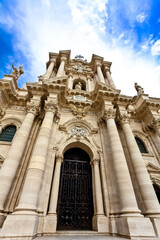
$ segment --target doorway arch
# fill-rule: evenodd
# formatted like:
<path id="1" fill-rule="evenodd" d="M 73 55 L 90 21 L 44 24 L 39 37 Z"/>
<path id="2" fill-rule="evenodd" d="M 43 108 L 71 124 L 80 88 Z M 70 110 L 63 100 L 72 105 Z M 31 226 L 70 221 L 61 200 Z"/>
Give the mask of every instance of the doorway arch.
<path id="1" fill-rule="evenodd" d="M 91 230 L 92 228 L 93 207 L 92 186 L 92 178 L 90 162 L 90 158 L 87 152 L 82 149 L 77 147 L 74 147 L 67 150 L 64 154 L 64 158 L 61 169 L 61 173 L 59 193 L 58 203 L 57 210 L 57 230 Z"/>

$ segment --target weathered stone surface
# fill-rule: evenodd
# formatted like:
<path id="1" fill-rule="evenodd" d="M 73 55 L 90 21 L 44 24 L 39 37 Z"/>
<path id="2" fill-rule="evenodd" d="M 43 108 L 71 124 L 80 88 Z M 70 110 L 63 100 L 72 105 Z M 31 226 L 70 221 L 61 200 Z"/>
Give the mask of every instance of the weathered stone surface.
<path id="1" fill-rule="evenodd" d="M 4 133 L 7 126 L 16 126 L 17 130 L 12 142 L 0 141 L 0 239 L 52 239 L 56 240 L 71 239 L 79 239 L 116 240 L 120 239 L 151 240 L 160 238 L 160 206 L 153 187 L 153 183 L 159 189 L 160 185 L 160 99 L 152 98 L 145 94 L 142 87 L 136 84 L 137 95 L 133 97 L 121 95 L 120 90 L 116 89 L 114 82 L 111 76 L 111 62 L 104 61 L 102 57 L 93 54 L 92 58 L 89 64 L 80 54 L 74 59 L 70 59 L 70 51 L 61 51 L 57 53 L 50 53 L 46 73 L 39 77 L 39 82 L 27 83 L 23 89 L 18 88 L 17 80 L 23 72 L 22 68 L 15 69 L 13 75 L 5 75 L 4 79 L 0 79 L 0 131 Z M 57 231 L 57 227 L 59 195 L 65 151 L 74 148 L 80 148 L 88 154 L 88 165 L 92 177 L 90 190 L 93 196 L 93 209 L 94 213 L 90 218 L 92 225 L 92 231 L 80 232 L 76 231 L 70 232 L 71 224 L 66 232 Z M 75 181 L 73 177 L 69 184 L 65 181 L 66 187 L 63 191 L 68 205 L 72 199 L 68 197 L 74 194 L 83 198 L 84 189 L 88 184 L 83 176 L 77 188 L 82 192 L 71 191 L 70 185 Z M 76 212 L 76 216 L 84 218 L 85 212 Z M 141 145 L 141 152 L 134 137 L 139 138 Z M 73 168 L 72 176 L 77 177 L 77 173 Z M 64 219 L 68 219 L 68 215 L 65 213 Z M 73 157 L 72 161 L 78 161 Z"/>

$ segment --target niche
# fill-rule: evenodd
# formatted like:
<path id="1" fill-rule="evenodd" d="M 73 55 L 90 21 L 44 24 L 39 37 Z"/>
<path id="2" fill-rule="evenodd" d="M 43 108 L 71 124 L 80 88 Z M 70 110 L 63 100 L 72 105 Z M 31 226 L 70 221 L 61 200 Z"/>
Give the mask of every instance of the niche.
<path id="1" fill-rule="evenodd" d="M 74 79 L 73 85 L 73 89 L 81 90 L 85 90 L 86 92 L 86 82 L 84 80 L 80 79 L 76 79 L 75 81 Z"/>

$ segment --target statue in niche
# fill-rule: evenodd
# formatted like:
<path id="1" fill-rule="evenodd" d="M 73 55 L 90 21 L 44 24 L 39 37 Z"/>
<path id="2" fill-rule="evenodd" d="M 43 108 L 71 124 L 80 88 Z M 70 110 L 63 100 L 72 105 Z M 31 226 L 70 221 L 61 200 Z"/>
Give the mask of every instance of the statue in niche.
<path id="1" fill-rule="evenodd" d="M 75 89 L 80 90 L 82 90 L 82 86 L 81 82 L 79 82 L 75 85 Z"/>
<path id="2" fill-rule="evenodd" d="M 24 67 L 21 65 L 20 64 L 19 68 L 15 68 L 14 65 L 15 64 L 12 64 L 12 67 L 14 71 L 12 73 L 13 78 L 16 80 L 20 77 L 21 74 L 24 74 L 24 70 L 22 68 Z"/>
<path id="3" fill-rule="evenodd" d="M 140 95 L 144 93 L 144 91 L 142 87 L 136 83 L 135 84 L 135 88 L 137 92 L 137 95 Z"/>

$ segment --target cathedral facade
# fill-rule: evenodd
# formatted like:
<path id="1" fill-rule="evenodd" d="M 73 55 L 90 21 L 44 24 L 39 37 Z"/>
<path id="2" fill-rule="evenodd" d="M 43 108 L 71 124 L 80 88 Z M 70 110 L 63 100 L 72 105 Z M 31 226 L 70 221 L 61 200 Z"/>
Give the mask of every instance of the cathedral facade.
<path id="1" fill-rule="evenodd" d="M 160 104 L 160 99 L 149 97 L 137 83 L 135 84 L 136 96 L 132 97 L 123 95 L 116 88 L 110 72 L 111 62 L 106 61 L 101 57 L 93 54 L 90 63 L 79 55 L 70 60 L 70 51 L 65 50 L 58 53 L 49 53 L 49 60 L 46 65 L 46 73 L 38 78 L 38 82 L 27 82 L 21 90 L 17 84 L 17 80 L 23 72 L 21 65 L 18 69 L 13 67 L 13 73 L 5 76 L 0 81 L 0 189 L 0 239 L 32 239 L 37 236 L 57 234 L 59 232 L 82 231 L 92 231 L 97 234 L 124 236 L 131 239 L 155 239 L 160 236 Z"/>

